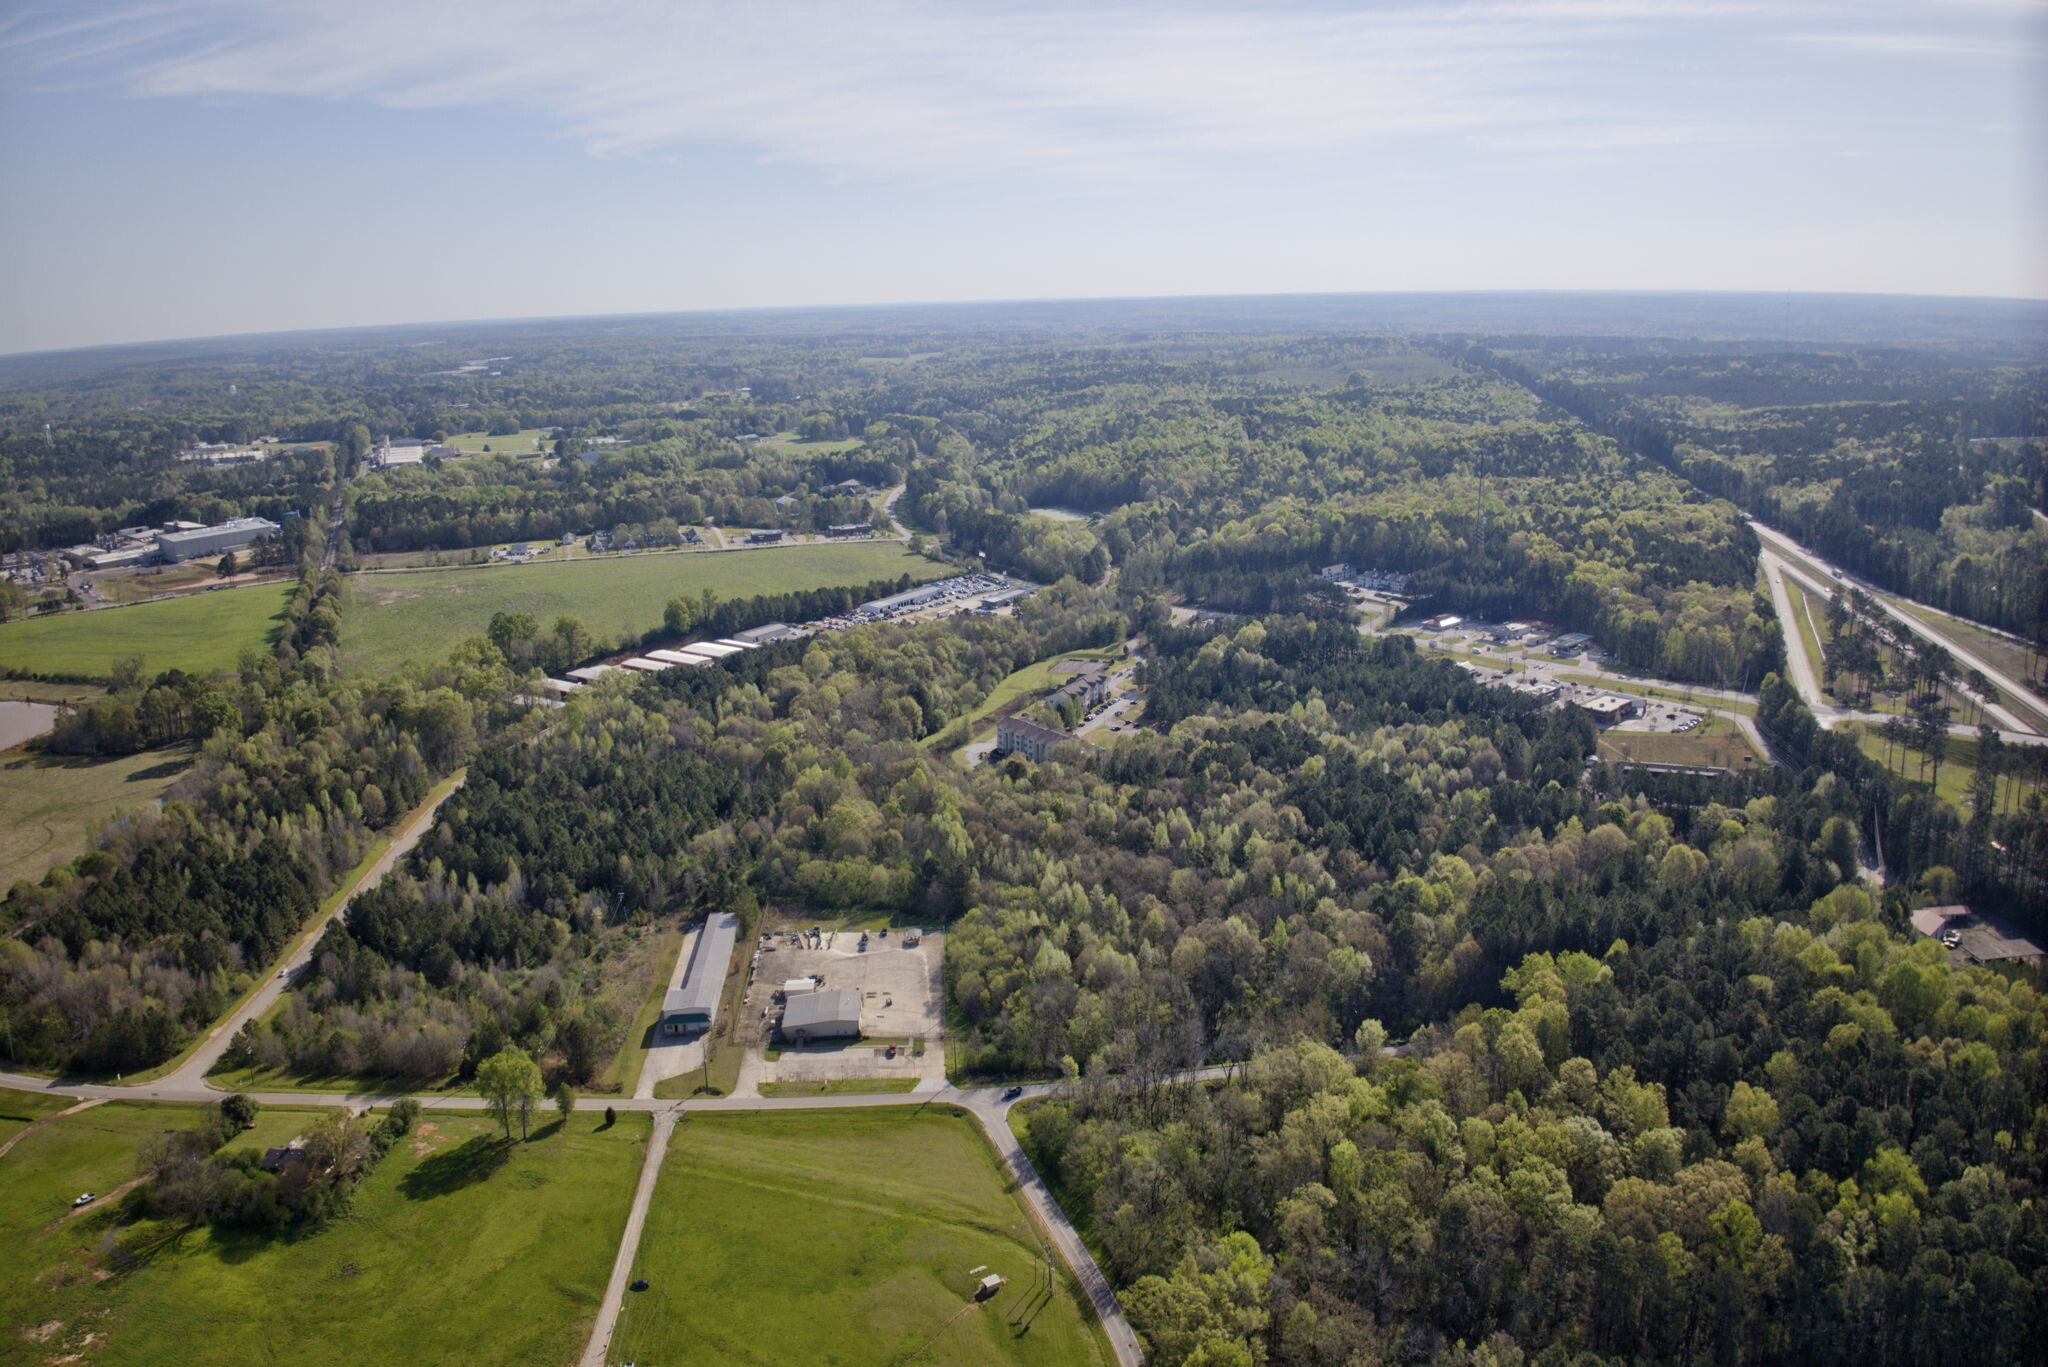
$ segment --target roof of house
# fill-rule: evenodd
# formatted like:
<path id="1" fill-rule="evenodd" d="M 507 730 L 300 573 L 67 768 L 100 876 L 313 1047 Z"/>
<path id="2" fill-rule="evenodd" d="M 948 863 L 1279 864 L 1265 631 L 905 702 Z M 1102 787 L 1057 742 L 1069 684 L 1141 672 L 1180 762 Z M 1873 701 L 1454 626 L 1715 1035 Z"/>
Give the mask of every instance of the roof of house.
<path id="1" fill-rule="evenodd" d="M 829 1022 L 860 1021 L 862 994 L 856 989 L 834 989 L 799 996 L 789 1002 L 783 1017 L 782 1030 L 787 1033 Z"/>
<path id="2" fill-rule="evenodd" d="M 1924 935 L 1933 936 L 1940 934 L 1950 919 L 1970 916 L 1970 909 L 1963 905 L 1950 905 L 1917 909 L 1910 913 L 1910 920 L 1915 930 Z"/>

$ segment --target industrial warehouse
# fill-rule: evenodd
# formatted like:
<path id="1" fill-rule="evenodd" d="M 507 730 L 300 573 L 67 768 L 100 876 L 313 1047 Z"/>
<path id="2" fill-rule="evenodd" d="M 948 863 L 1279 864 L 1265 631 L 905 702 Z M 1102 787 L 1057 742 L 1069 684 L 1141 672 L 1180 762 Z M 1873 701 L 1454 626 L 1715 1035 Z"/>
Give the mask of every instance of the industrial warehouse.
<path id="1" fill-rule="evenodd" d="M 713 913 L 698 933 L 681 982 L 664 995 L 661 1018 L 663 1032 L 677 1034 L 709 1029 L 715 1021 L 719 999 L 739 931 L 738 918 L 730 912 Z"/>

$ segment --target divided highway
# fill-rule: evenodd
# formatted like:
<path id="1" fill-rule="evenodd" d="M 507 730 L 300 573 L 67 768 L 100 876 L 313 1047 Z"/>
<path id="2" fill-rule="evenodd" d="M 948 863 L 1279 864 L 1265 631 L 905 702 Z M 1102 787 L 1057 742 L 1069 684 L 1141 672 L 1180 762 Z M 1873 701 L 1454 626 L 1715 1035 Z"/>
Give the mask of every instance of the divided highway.
<path id="1" fill-rule="evenodd" d="M 1843 583 L 1865 590 L 1884 612 L 1915 636 L 1941 646 L 1958 662 L 1983 674 L 1997 689 L 2048 716 L 2048 702 L 1990 661 L 1929 629 L 1926 624 L 1894 605 L 1883 591 L 1847 575 L 1786 536 L 1752 519 L 1749 524 L 1763 543 L 1760 555 L 1786 637 L 1787 653 L 1795 686 L 1825 726 L 1844 719 L 1865 719 L 1865 714 L 1848 714 L 1827 703 L 1798 637 L 1789 594 L 1784 590 L 1784 576 L 1789 575 L 1806 590 L 1830 599 Z M 2006 741 L 2039 744 L 2048 740 L 2027 720 L 1994 699 L 1981 699 L 1985 712 L 1999 722 Z M 1801 562 L 1821 568 L 1840 581 L 1834 585 L 1806 571 Z M 1957 734 L 1975 735 L 1975 728 L 1962 728 Z"/>

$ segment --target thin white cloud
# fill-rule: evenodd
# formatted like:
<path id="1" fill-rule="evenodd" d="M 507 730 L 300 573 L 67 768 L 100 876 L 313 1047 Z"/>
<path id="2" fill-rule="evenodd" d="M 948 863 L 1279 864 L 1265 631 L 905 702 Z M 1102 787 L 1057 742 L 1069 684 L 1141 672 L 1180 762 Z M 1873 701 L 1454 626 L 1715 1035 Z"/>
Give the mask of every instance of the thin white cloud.
<path id="1" fill-rule="evenodd" d="M 640 155 L 711 143 L 836 172 L 931 178 L 1036 173 L 1108 183 L 1201 156 L 1318 153 L 1445 137 L 1492 149 L 1592 151 L 1702 143 L 1745 136 L 1721 111 L 1712 82 L 1681 96 L 1641 57 L 1723 39 L 1735 19 L 1748 31 L 1777 12 L 1753 0 L 1407 0 L 1370 6 L 992 0 L 979 4 L 921 0 L 307 0 L 152 0 L 80 19 L 71 7 L 26 15 L 0 31 L 0 46 L 49 81 L 105 82 L 144 98 L 285 97 L 366 101 L 394 108 L 489 107 L 537 111 L 597 155 Z M 1871 20 L 1913 11 L 1910 0 L 1801 6 L 1827 22 L 1799 38 L 1874 55 L 1908 51 L 1983 56 L 2003 41 L 1994 31 L 1922 36 L 1866 31 Z"/>
<path id="2" fill-rule="evenodd" d="M 2007 60 L 2039 60 L 2044 51 L 2039 45 L 2019 39 L 2003 37 L 1981 37 L 1919 32 L 1895 32 L 1875 33 L 1840 32 L 1836 33 L 1803 33 L 1786 35 L 1790 41 L 1825 46 L 1852 52 L 1898 56 L 1931 56 Z"/>
<path id="3" fill-rule="evenodd" d="M 1362 10 L 1209 5 L 949 4 L 931 0 L 870 0 L 858 5 L 797 0 L 681 4 L 639 0 L 451 0 L 433 5 L 367 0 L 165 0 L 83 21 L 60 15 L 0 38 L 57 79 L 102 75 L 137 96 L 187 98 L 269 96 L 369 101 L 392 107 L 493 106 L 539 110 L 598 154 L 635 154 L 706 142 L 753 149 L 767 159 L 898 175 L 1033 171 L 1112 176 L 1180 154 L 1313 152 L 1394 138 L 1584 127 L 1608 115 L 1591 97 L 1613 45 L 1743 6 L 1642 0 L 1528 0 L 1444 6 L 1415 3 Z"/>

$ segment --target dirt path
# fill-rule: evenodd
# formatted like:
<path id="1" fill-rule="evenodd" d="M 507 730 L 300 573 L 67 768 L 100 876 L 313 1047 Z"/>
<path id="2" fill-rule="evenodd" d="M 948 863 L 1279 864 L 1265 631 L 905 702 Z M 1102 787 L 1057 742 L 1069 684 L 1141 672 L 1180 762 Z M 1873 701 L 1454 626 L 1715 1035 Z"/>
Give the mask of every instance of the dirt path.
<path id="1" fill-rule="evenodd" d="M 674 1107 L 655 1116 L 641 1173 L 604 1296 L 581 1361 L 582 1367 L 604 1367 L 627 1287 L 660 1170 L 679 1113 Z"/>
<path id="2" fill-rule="evenodd" d="M 81 1101 L 60 1111 L 35 1121 L 0 1145 L 0 1157 L 4 1157 L 12 1148 L 22 1140 L 53 1121 L 105 1103 L 106 1098 L 96 1098 Z"/>
<path id="3" fill-rule="evenodd" d="M 344 913 L 354 896 L 377 885 L 426 833 L 441 805 L 460 789 L 463 775 L 458 774 L 454 783 L 412 813 L 388 848 L 356 881 L 337 902 L 334 910 L 302 934 L 277 962 L 263 985 L 226 1019 L 215 1025 L 198 1047 L 176 1069 L 153 1082 L 134 1085 L 156 1089 L 207 1086 L 205 1079 L 245 1024 L 266 1012 L 310 962 L 326 925 Z"/>

